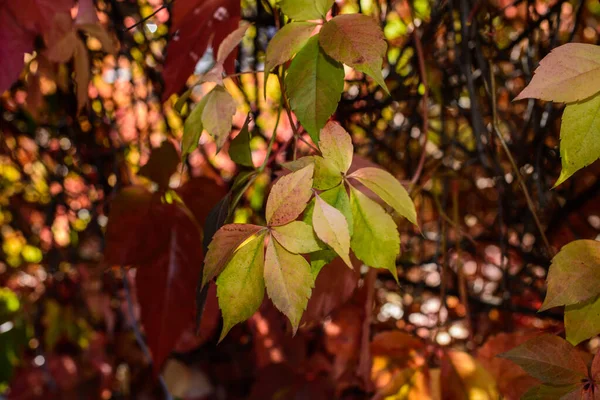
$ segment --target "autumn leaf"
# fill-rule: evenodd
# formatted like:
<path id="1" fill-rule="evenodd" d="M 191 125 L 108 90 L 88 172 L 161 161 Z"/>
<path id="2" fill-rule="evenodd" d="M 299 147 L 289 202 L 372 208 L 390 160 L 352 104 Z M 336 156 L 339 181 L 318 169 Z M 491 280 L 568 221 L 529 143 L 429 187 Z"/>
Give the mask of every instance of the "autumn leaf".
<path id="1" fill-rule="evenodd" d="M 416 212 L 414 204 L 408 193 L 401 183 L 388 172 L 378 168 L 373 168 L 367 167 L 358 170 L 348 176 L 349 177 L 357 180 L 380 197 L 385 202 L 389 205 L 400 215 L 406 218 L 412 223 L 417 225 Z"/>
<path id="2" fill-rule="evenodd" d="M 341 212 L 324 201 L 320 196 L 316 195 L 312 221 L 314 230 L 319 238 L 333 249 L 339 255 L 349 268 L 354 269 L 349 257 L 350 243 L 350 237 L 347 220 Z"/>
<path id="3" fill-rule="evenodd" d="M 593 240 L 578 240 L 565 245 L 553 259 L 548 273 L 547 282 L 548 287 L 546 297 L 540 311 L 563 305 L 568 305 L 580 303 L 590 299 L 600 294 L 600 276 L 599 272 L 600 264 L 600 242 Z"/>
<path id="4" fill-rule="evenodd" d="M 571 103 L 588 98 L 600 91 L 600 46 L 580 43 L 568 43 L 554 49 L 545 57 L 541 60 L 539 66 L 535 71 L 533 78 L 529 84 L 515 99 L 536 98 L 548 101 Z"/>
<path id="5" fill-rule="evenodd" d="M 269 226 L 274 226 L 283 225 L 296 219 L 306 207 L 306 205 L 312 194 L 312 176 L 315 167 L 311 164 L 299 170 L 288 175 L 283 176 L 273 185 L 266 204 L 266 219 Z"/>
<path id="6" fill-rule="evenodd" d="M 261 231 L 264 227 L 248 224 L 229 224 L 220 228 L 215 234 L 209 246 L 205 259 L 203 274 L 202 286 L 204 286 L 221 272 L 236 250 L 247 240 Z"/>
<path id="7" fill-rule="evenodd" d="M 273 37 L 270 41 L 266 50 L 265 67 L 265 72 L 269 72 L 275 67 L 288 61 L 305 45 L 317 25 L 311 22 L 292 22 L 282 27 Z"/>
<path id="8" fill-rule="evenodd" d="M 88 99 L 88 90 L 90 78 L 90 72 L 89 57 L 87 49 L 81 40 L 77 40 L 74 55 L 74 64 L 77 100 L 79 111 L 86 106 Z"/>
<path id="9" fill-rule="evenodd" d="M 585 302 L 566 306 L 564 314 L 564 321 L 566 333 L 566 339 L 573 345 L 577 345 L 583 341 L 600 334 L 600 296 L 589 300 Z"/>
<path id="10" fill-rule="evenodd" d="M 319 243 L 311 226 L 301 221 L 293 221 L 288 224 L 274 227 L 271 231 L 272 236 L 288 251 L 295 254 L 302 254 L 314 252 L 320 250 L 323 246 Z"/>
<path id="11" fill-rule="evenodd" d="M 561 173 L 554 187 L 560 185 L 576 172 L 580 169 L 592 163 L 598 159 L 600 155 L 600 92 L 594 96 L 585 100 L 567 105 L 563 113 L 560 135 L 561 139 L 560 146 L 560 151 L 562 167 Z"/>
<path id="12" fill-rule="evenodd" d="M 336 109 L 344 87 L 344 72 L 342 64 L 332 59 L 323 52 L 319 45 L 318 35 L 312 37 L 294 58 L 288 70 L 285 80 L 286 93 L 289 99 L 291 107 L 304 128 L 316 144 L 319 140 L 319 132 Z"/>
<path id="13" fill-rule="evenodd" d="M 181 142 L 181 153 L 183 159 L 194 150 L 197 148 L 200 137 L 204 129 L 204 125 L 202 119 L 203 112 L 209 98 L 206 94 L 201 100 L 192 110 L 186 119 L 184 125 L 184 130 Z"/>
<path id="14" fill-rule="evenodd" d="M 582 388 L 582 384 L 558 385 L 547 385 L 543 384 L 532 388 L 525 393 L 521 398 L 521 400 L 577 400 L 582 399 L 581 392 Z"/>
<path id="15" fill-rule="evenodd" d="M 353 148 L 351 136 L 336 122 L 330 120 L 321 131 L 319 145 L 323 158 L 332 162 L 341 173 L 346 173 L 352 164 L 353 154 Z"/>
<path id="16" fill-rule="evenodd" d="M 302 256 L 291 253 L 284 248 L 275 240 L 271 239 L 267 245 L 264 269 L 264 276 L 267 292 L 274 305 L 285 315 L 289 318 L 295 335 L 302 315 L 306 307 L 314 282 L 308 262 Z"/>
<path id="17" fill-rule="evenodd" d="M 290 18 L 296 20 L 312 20 L 323 19 L 333 4 L 335 0 L 280 0 L 279 5 L 284 13 Z"/>
<path id="18" fill-rule="evenodd" d="M 338 185 L 338 186 L 320 193 L 321 199 L 341 212 L 347 220 L 350 236 L 353 234 L 353 219 L 349 196 L 344 185 Z M 312 224 L 312 218 L 314 206 L 314 200 L 309 203 L 303 218 L 305 222 Z"/>
<path id="19" fill-rule="evenodd" d="M 18 78 L 24 66 L 24 54 L 33 52 L 34 46 L 35 34 L 26 30 L 18 24 L 7 7 L 0 7 L 0 43 L 3 43 L 0 47 L 0 58 L 2 61 L 2 67 L 0 70 L 0 93 L 4 93 Z"/>
<path id="20" fill-rule="evenodd" d="M 381 206 L 356 189 L 351 187 L 350 192 L 350 200 L 354 225 L 351 243 L 351 247 L 357 257 L 367 265 L 374 268 L 380 268 L 389 270 L 397 281 L 396 259 L 400 251 L 400 243 L 396 225 L 390 215 L 387 214 Z"/>
<path id="21" fill-rule="evenodd" d="M 534 338 L 511 350 L 498 356 L 500 357 L 507 358 L 523 368 L 527 373 L 545 383 L 556 385 L 567 385 L 579 382 L 587 376 L 587 366 L 576 351 L 575 348 L 563 339 L 557 336 L 549 334 L 545 334 L 538 337 Z"/>
<path id="22" fill-rule="evenodd" d="M 179 155 L 173 145 L 169 140 L 164 140 L 160 147 L 152 150 L 150 157 L 147 163 L 140 168 L 138 175 L 144 176 L 157 183 L 159 187 L 164 189 L 169 187 L 170 178 L 176 171 L 179 161 Z"/>
<path id="23" fill-rule="evenodd" d="M 217 54 L 216 63 L 223 64 L 229 56 L 242 40 L 246 32 L 250 26 L 250 24 L 244 21 L 241 21 L 238 28 L 225 37 L 225 39 L 220 43 Z"/>
<path id="24" fill-rule="evenodd" d="M 260 306 L 264 298 L 265 286 L 263 275 L 264 269 L 264 240 L 266 231 L 252 237 L 250 241 L 245 244 L 235 252 L 217 279 L 217 294 L 223 317 L 223 327 L 219 342 L 223 339 L 233 326 L 250 318 Z"/>
<path id="25" fill-rule="evenodd" d="M 213 90 L 206 95 L 207 99 L 202 112 L 202 121 L 204 129 L 213 137 L 217 145 L 217 151 L 221 149 L 226 141 L 231 131 L 232 123 L 232 118 L 236 111 L 236 104 L 232 96 L 221 86 L 217 85 Z"/>
<path id="26" fill-rule="evenodd" d="M 254 167 L 252 159 L 252 152 L 250 146 L 251 133 L 249 131 L 248 127 L 250 120 L 250 114 L 249 114 L 244 124 L 236 137 L 231 141 L 228 152 L 232 161 L 239 165 L 250 167 Z"/>
<path id="27" fill-rule="evenodd" d="M 327 190 L 339 185 L 343 178 L 341 174 L 332 162 L 319 156 L 306 156 L 296 160 L 282 164 L 283 167 L 291 171 L 296 171 L 310 164 L 314 164 L 313 185 L 314 188 L 320 190 Z"/>

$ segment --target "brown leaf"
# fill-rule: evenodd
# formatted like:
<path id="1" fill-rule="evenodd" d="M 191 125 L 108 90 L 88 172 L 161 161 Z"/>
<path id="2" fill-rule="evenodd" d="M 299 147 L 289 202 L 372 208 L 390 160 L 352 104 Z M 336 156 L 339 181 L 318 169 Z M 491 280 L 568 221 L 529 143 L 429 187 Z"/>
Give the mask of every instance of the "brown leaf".
<path id="1" fill-rule="evenodd" d="M 170 176 L 177 171 L 176 170 L 179 163 L 179 155 L 173 144 L 168 140 L 164 140 L 160 147 L 153 149 L 147 163 L 140 168 L 138 175 L 144 176 L 148 178 L 159 185 L 160 188 L 165 189 L 169 187 Z"/>

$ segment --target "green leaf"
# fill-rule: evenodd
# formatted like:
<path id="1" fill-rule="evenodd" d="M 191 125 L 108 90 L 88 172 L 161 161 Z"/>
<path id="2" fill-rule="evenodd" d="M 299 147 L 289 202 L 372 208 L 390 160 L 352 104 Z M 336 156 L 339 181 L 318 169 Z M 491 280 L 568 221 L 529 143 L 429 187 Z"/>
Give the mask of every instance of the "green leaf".
<path id="1" fill-rule="evenodd" d="M 270 72 L 273 68 L 286 62 L 292 58 L 306 43 L 317 25 L 311 22 L 291 22 L 279 30 L 273 37 L 269 43 L 266 52 L 265 66 L 264 68 L 265 72 Z"/>
<path id="2" fill-rule="evenodd" d="M 319 140 L 319 132 L 336 109 L 344 87 L 344 70 L 342 64 L 332 59 L 324 53 L 320 47 L 317 35 L 312 37 L 294 58 L 288 70 L 285 80 L 286 93 L 289 99 L 291 107 L 304 128 L 316 144 Z"/>
<path id="3" fill-rule="evenodd" d="M 338 170 L 342 173 L 346 173 L 351 165 L 353 157 L 353 148 L 351 136 L 336 122 L 329 121 L 321 131 L 319 145 L 323 158 L 333 163 Z"/>
<path id="4" fill-rule="evenodd" d="M 580 303 L 595 297 L 600 294 L 600 242 L 593 240 L 576 240 L 562 247 L 560 251 L 553 259 L 548 273 L 547 282 L 548 287 L 546 297 L 540 311 L 563 305 L 570 305 Z"/>
<path id="5" fill-rule="evenodd" d="M 311 20 L 324 19 L 327 13 L 334 3 L 334 0 L 280 0 L 279 5 L 283 12 L 290 18 L 296 20 Z"/>
<path id="6" fill-rule="evenodd" d="M 275 240 L 271 239 L 267 246 L 264 270 L 264 275 L 267 292 L 274 305 L 289 318 L 295 335 L 303 313 L 306 308 L 314 283 L 309 263 L 302 256 L 291 253 L 284 248 Z"/>
<path id="7" fill-rule="evenodd" d="M 548 101 L 563 102 L 569 103 L 588 98 L 600 91 L 600 46 L 580 43 L 568 43 L 554 49 L 545 57 L 541 60 L 539 66 L 536 70 L 533 78 L 529 84 L 515 99 L 536 98 Z"/>
<path id="8" fill-rule="evenodd" d="M 560 337 L 550 334 L 545 334 L 534 338 L 507 352 L 498 356 L 509 359 L 524 369 L 530 375 L 540 380 L 545 383 L 556 385 L 565 385 L 577 383 L 587 376 L 587 367 L 574 347 Z"/>
<path id="9" fill-rule="evenodd" d="M 184 124 L 184 132 L 182 138 L 181 150 L 182 158 L 183 159 L 194 150 L 197 148 L 200 137 L 204 129 L 204 126 L 202 120 L 202 115 L 205 107 L 208 100 L 208 96 L 204 96 L 201 100 L 192 110 Z"/>
<path id="10" fill-rule="evenodd" d="M 341 212 L 324 201 L 320 196 L 316 195 L 312 221 L 314 230 L 319 238 L 333 249 L 339 255 L 349 268 L 354 269 L 349 257 L 350 243 L 350 237 L 347 220 Z"/>
<path id="11" fill-rule="evenodd" d="M 576 395 L 573 399 L 581 399 L 579 392 L 583 386 L 580 384 L 572 384 L 570 385 L 555 386 L 553 385 L 542 385 L 536 386 L 528 390 L 521 398 L 521 400 L 567 400 L 572 397 L 564 398 L 563 396 L 573 393 Z"/>
<path id="12" fill-rule="evenodd" d="M 383 88 L 389 93 L 382 74 L 382 64 L 388 47 L 382 31 L 376 20 L 371 17 L 361 14 L 345 14 L 336 16 L 324 25 L 319 35 L 319 42 L 322 48 L 330 57 L 370 76 Z"/>
<path id="13" fill-rule="evenodd" d="M 180 160 L 179 155 L 173 144 L 168 140 L 164 140 L 160 147 L 152 150 L 150 157 L 147 163 L 138 170 L 138 175 L 144 176 L 157 183 L 160 188 L 168 188 L 169 186 L 170 177 L 175 173 Z"/>
<path id="14" fill-rule="evenodd" d="M 273 226 L 284 225 L 296 219 L 304 210 L 308 201 L 312 195 L 312 187 L 314 166 L 310 164 L 305 167 L 297 171 L 282 177 L 274 184 L 267 200 L 266 209 L 266 219 L 269 226 Z"/>
<path id="15" fill-rule="evenodd" d="M 352 212 L 348 195 L 344 185 L 338 185 L 338 186 L 320 193 L 320 197 L 328 204 L 334 207 L 344 215 L 347 221 L 350 235 L 351 237 L 353 233 L 353 223 Z M 312 219 L 315 202 L 313 198 L 306 209 L 303 217 L 303 221 L 312 225 Z"/>
<path id="16" fill-rule="evenodd" d="M 309 255 L 311 268 L 311 273 L 315 281 L 319 273 L 324 266 L 328 264 L 335 259 L 337 255 L 335 251 L 330 249 L 324 249 L 326 250 L 321 250 L 314 252 Z"/>
<path id="17" fill-rule="evenodd" d="M 221 86 L 217 86 L 205 96 L 208 97 L 202 113 L 202 122 L 206 130 L 214 139 L 217 145 L 217 150 L 220 150 L 226 141 L 231 131 L 232 123 L 232 118 L 236 110 L 236 104 L 232 96 Z"/>
<path id="18" fill-rule="evenodd" d="M 264 298 L 265 286 L 263 275 L 264 271 L 264 239 L 266 232 L 253 236 L 251 240 L 237 250 L 217 279 L 217 294 L 223 317 L 223 327 L 219 342 L 223 339 L 233 326 L 250 318 L 260 306 Z"/>
<path id="19" fill-rule="evenodd" d="M 236 250 L 246 241 L 253 236 L 259 233 L 265 227 L 249 224 L 229 224 L 220 228 L 213 237 L 208 247 L 208 251 L 205 256 L 203 274 L 202 286 L 204 286 L 220 273 L 228 262 Z"/>
<path id="20" fill-rule="evenodd" d="M 388 269 L 397 281 L 396 259 L 400 252 L 400 241 L 396 226 L 392 218 L 385 211 L 381 206 L 351 186 L 350 191 L 350 200 L 354 225 L 353 234 L 351 241 L 351 247 L 357 258 L 364 262 L 368 266 L 376 268 Z"/>
<path id="21" fill-rule="evenodd" d="M 291 171 L 296 171 L 310 164 L 314 164 L 313 186 L 315 189 L 322 190 L 326 190 L 339 185 L 343 178 L 340 172 L 332 162 L 319 156 L 306 156 L 293 161 L 285 163 L 281 166 Z"/>
<path id="22" fill-rule="evenodd" d="M 571 344 L 576 345 L 583 341 L 600 334 L 600 297 L 586 301 L 587 302 L 580 304 L 565 306 L 564 321 L 566 333 L 566 338 Z"/>
<path id="23" fill-rule="evenodd" d="M 307 223 L 300 221 L 293 221 L 285 225 L 274 227 L 271 232 L 273 237 L 285 248 L 289 251 L 296 254 L 302 253 L 302 254 L 314 252 L 322 249 L 323 247 L 318 241 L 312 227 Z"/>
<path id="24" fill-rule="evenodd" d="M 417 225 L 415 206 L 407 191 L 397 179 L 388 172 L 378 168 L 368 167 L 360 169 L 349 175 L 349 177 L 357 180 L 380 197 L 385 202 L 393 208 L 397 213 L 406 218 L 412 223 Z"/>
<path id="25" fill-rule="evenodd" d="M 252 159 L 252 152 L 250 148 L 250 143 L 251 135 L 249 131 L 248 127 L 250 120 L 250 113 L 248 116 L 242 128 L 238 134 L 231 142 L 229 148 L 229 153 L 230 157 L 236 164 L 249 167 L 254 167 Z"/>
<path id="26" fill-rule="evenodd" d="M 558 186 L 580 169 L 592 163 L 600 157 L 600 92 L 593 97 L 583 101 L 567 105 L 564 111 L 562 119 L 560 137 L 561 135 L 560 150 L 562 168 L 561 173 L 554 187 Z"/>

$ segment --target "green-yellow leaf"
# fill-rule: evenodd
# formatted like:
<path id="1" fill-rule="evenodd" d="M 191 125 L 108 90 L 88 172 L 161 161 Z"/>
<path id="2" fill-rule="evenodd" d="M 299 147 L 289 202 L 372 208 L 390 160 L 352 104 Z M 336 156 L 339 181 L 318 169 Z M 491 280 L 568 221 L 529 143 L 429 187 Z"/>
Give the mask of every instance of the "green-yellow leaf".
<path id="1" fill-rule="evenodd" d="M 202 122 L 206 130 L 214 139 L 219 151 L 226 141 L 231 131 L 232 123 L 232 118 L 236 110 L 236 104 L 232 96 L 221 86 L 216 86 L 213 90 L 205 96 L 208 97 L 202 113 Z"/>
<path id="2" fill-rule="evenodd" d="M 190 114 L 185 121 L 184 126 L 184 132 L 182 137 L 181 150 L 182 157 L 183 159 L 194 150 L 197 148 L 200 137 L 204 129 L 204 126 L 202 120 L 202 115 L 205 107 L 208 100 L 208 96 L 204 96 L 198 104 L 192 109 Z"/>
<path id="3" fill-rule="evenodd" d="M 322 249 L 323 246 L 319 243 L 311 226 L 305 222 L 299 221 L 293 221 L 285 225 L 277 226 L 272 229 L 272 236 L 285 248 L 289 251 L 296 254 L 302 253 L 302 254 L 314 252 Z"/>
<path id="4" fill-rule="evenodd" d="M 315 198 L 315 203 L 313 213 L 313 227 L 318 237 L 332 248 L 339 255 L 349 268 L 354 269 L 349 257 L 350 243 L 350 235 L 347 220 L 341 212 L 327 203 L 317 195 Z"/>
<path id="5" fill-rule="evenodd" d="M 353 223 L 352 212 L 349 199 L 348 194 L 344 185 L 339 185 L 331 189 L 321 192 L 320 196 L 325 202 L 339 210 L 346 218 L 348 225 L 350 236 L 353 234 Z M 303 221 L 312 225 L 312 218 L 315 202 L 313 198 L 306 209 L 303 217 Z"/>
<path id="6" fill-rule="evenodd" d="M 597 160 L 600 156 L 600 92 L 593 97 L 583 101 L 567 105 L 564 111 L 561 124 L 561 132 L 560 151 L 562 167 L 561 173 L 554 187 L 559 185 L 580 169 L 588 165 Z M 598 74 L 600 81 L 600 70 Z"/>
<path id="7" fill-rule="evenodd" d="M 265 68 L 265 72 L 270 72 L 273 68 L 290 60 L 307 42 L 315 28 L 316 24 L 309 22 L 291 22 L 279 30 L 273 37 L 269 43 L 266 51 Z"/>
<path id="8" fill-rule="evenodd" d="M 385 211 L 381 206 L 351 186 L 350 193 L 350 200 L 354 227 L 351 242 L 351 247 L 357 258 L 370 267 L 386 269 L 390 271 L 397 281 L 396 259 L 400 252 L 400 242 L 398 233 L 395 222 Z"/>
<path id="9" fill-rule="evenodd" d="M 308 201 L 312 195 L 312 189 L 314 166 L 310 164 L 305 167 L 295 172 L 289 174 L 282 177 L 274 184 L 267 200 L 266 209 L 266 219 L 269 226 L 274 226 L 283 225 L 296 219 L 304 210 Z"/>
<path id="10" fill-rule="evenodd" d="M 566 338 L 571 344 L 576 345 L 583 341 L 600 334 L 600 296 L 580 304 L 566 306 L 564 319 L 566 334 Z"/>
<path id="11" fill-rule="evenodd" d="M 310 164 L 314 164 L 313 187 L 319 190 L 326 190 L 339 185 L 342 180 L 342 176 L 340 172 L 337 168 L 331 161 L 319 156 L 306 156 L 293 161 L 285 163 L 281 166 L 291 171 L 296 171 Z"/>
<path id="12" fill-rule="evenodd" d="M 204 262 L 202 286 L 208 283 L 221 272 L 235 251 L 245 242 L 265 227 L 248 224 L 229 224 L 220 228 L 213 237 L 208 247 Z"/>
<path id="13" fill-rule="evenodd" d="M 258 235 L 253 236 L 251 240 L 236 251 L 217 279 L 217 294 L 223 317 L 223 327 L 219 342 L 223 339 L 234 325 L 251 317 L 261 305 L 264 297 L 265 285 L 263 276 L 264 270 L 264 242 L 265 232 Z"/>
<path id="14" fill-rule="evenodd" d="M 310 266 L 303 256 L 291 253 L 284 248 L 275 240 L 271 238 L 267 246 L 264 269 L 264 275 L 265 283 L 268 295 L 274 304 L 282 313 L 288 317 L 292 325 L 294 333 L 296 332 L 303 313 L 306 307 L 314 285 L 314 280 L 312 276 Z"/>
<path id="15" fill-rule="evenodd" d="M 576 240 L 565 245 L 553 259 L 548 273 L 547 282 L 548 287 L 545 300 L 540 309 L 542 311 L 555 307 L 565 305 L 571 305 L 583 302 L 600 295 L 600 242 L 593 240 Z"/>
<path id="16" fill-rule="evenodd" d="M 328 249 L 324 249 L 326 250 L 321 250 L 314 252 L 309 255 L 311 268 L 311 273 L 315 281 L 319 273 L 323 267 L 335 259 L 337 255 L 334 250 Z"/>
<path id="17" fill-rule="evenodd" d="M 336 109 L 344 87 L 344 70 L 342 64 L 334 60 L 325 54 L 319 45 L 318 35 L 312 37 L 298 53 L 293 60 L 288 70 L 285 80 L 286 93 L 289 99 L 291 107 L 304 128 L 316 144 L 319 140 L 319 132 Z"/>
<path id="18" fill-rule="evenodd" d="M 397 213 L 406 218 L 412 223 L 417 225 L 417 217 L 414 204 L 407 191 L 397 179 L 388 172 L 378 168 L 368 167 L 357 170 L 348 177 L 353 178 L 357 180 L 380 197 L 385 202 L 393 208 Z"/>
<path id="19" fill-rule="evenodd" d="M 319 146 L 323 156 L 323 158 L 333 163 L 338 170 L 343 173 L 347 172 L 351 165 L 353 157 L 353 146 L 351 137 L 337 122 L 329 121 L 320 132 L 320 139 Z"/>
<path id="20" fill-rule="evenodd" d="M 571 103 L 590 97 L 600 91 L 600 46 L 580 43 L 568 43 L 554 49 L 540 61 L 539 67 L 535 71 L 534 76 L 530 83 L 515 99 L 536 98 L 548 101 Z"/>
<path id="21" fill-rule="evenodd" d="M 319 41 L 322 48 L 330 57 L 370 76 L 383 88 L 389 93 L 382 74 L 382 64 L 388 47 L 382 31 L 376 20 L 371 17 L 361 14 L 343 14 L 335 17 L 324 25 L 319 35 Z"/>
<path id="22" fill-rule="evenodd" d="M 334 0 L 280 0 L 279 5 L 283 12 L 290 18 L 296 20 L 311 20 L 324 19 L 327 13 L 334 3 Z"/>
<path id="23" fill-rule="evenodd" d="M 250 143 L 251 135 L 249 131 L 248 127 L 250 120 L 250 116 L 249 114 L 242 128 L 238 134 L 231 142 L 229 148 L 229 153 L 230 157 L 236 164 L 249 167 L 254 167 L 252 159 L 252 152 L 250 148 Z"/>

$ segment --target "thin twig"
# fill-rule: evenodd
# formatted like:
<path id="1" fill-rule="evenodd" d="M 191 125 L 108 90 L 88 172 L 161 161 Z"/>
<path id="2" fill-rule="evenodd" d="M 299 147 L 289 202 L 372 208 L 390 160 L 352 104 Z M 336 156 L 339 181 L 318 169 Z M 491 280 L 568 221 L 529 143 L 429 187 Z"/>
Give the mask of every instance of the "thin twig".
<path id="1" fill-rule="evenodd" d="M 164 9 L 170 6 L 176 0 L 172 0 L 171 2 L 163 4 L 162 6 L 157 9 L 152 13 L 151 14 L 132 25 L 128 27 L 123 28 L 121 31 L 126 32 L 142 24 L 150 19 Z"/>
<path id="2" fill-rule="evenodd" d="M 428 85 L 427 77 L 426 73 L 424 56 L 421 39 L 417 27 L 413 32 L 419 67 L 421 82 L 424 88 L 424 92 L 422 98 L 422 119 L 423 123 L 422 127 L 424 138 L 422 146 L 422 151 L 417 168 L 411 180 L 411 186 L 414 186 L 419 179 L 422 173 L 426 156 L 426 151 L 428 140 L 429 123 L 428 116 L 428 106 L 429 102 Z"/>

